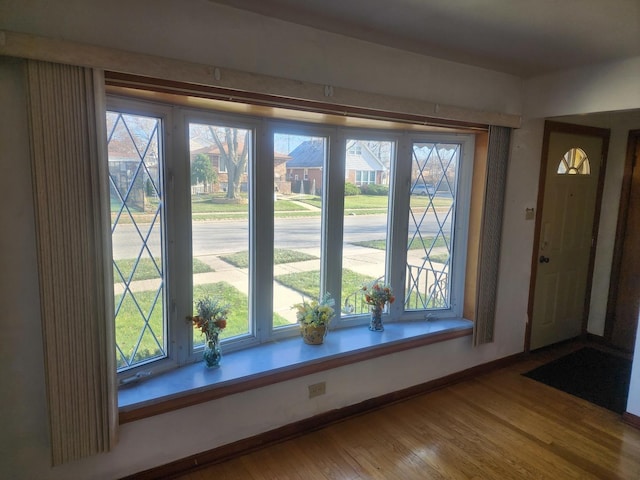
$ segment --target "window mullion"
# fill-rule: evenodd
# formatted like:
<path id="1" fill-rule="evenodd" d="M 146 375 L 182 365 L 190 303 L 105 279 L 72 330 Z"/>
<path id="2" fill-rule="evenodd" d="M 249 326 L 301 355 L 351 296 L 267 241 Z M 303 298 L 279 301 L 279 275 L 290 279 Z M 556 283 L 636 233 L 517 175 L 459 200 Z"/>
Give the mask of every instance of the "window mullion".
<path id="1" fill-rule="evenodd" d="M 332 295 L 337 305 L 336 312 L 338 312 L 342 301 L 341 296 L 341 287 L 343 231 L 344 194 L 345 178 L 346 139 L 342 132 L 332 131 L 329 137 L 329 157 L 323 183 L 328 188 L 323 188 L 323 201 L 325 206 L 324 210 L 322 244 L 322 270 L 321 288 Z M 332 252 L 331 256 L 328 252 Z"/>
<path id="2" fill-rule="evenodd" d="M 184 111 L 176 107 L 173 111 L 173 122 L 165 127 L 172 137 L 171 148 L 167 150 L 167 189 L 169 193 L 167 205 L 167 289 L 168 295 L 170 339 L 173 348 L 171 353 L 180 365 L 194 359 L 192 340 L 192 327 L 185 317 L 193 315 L 192 248 L 192 235 L 190 203 L 190 177 L 188 125 Z"/>
<path id="3" fill-rule="evenodd" d="M 391 201 L 392 205 L 390 227 L 391 232 L 389 236 L 390 250 L 388 256 L 388 262 L 387 271 L 391 272 L 389 281 L 394 288 L 396 298 L 401 299 L 405 298 L 406 277 L 406 268 L 408 228 L 409 204 L 409 194 L 411 179 L 411 139 L 408 135 L 404 135 L 398 140 L 395 165 L 393 169 Z M 404 311 L 404 301 L 396 301 L 390 307 L 390 315 L 398 319 Z"/>
<path id="4" fill-rule="evenodd" d="M 274 162 L 273 128 L 270 121 L 265 120 L 256 128 L 255 141 L 255 160 L 251 165 L 251 184 L 250 188 L 253 193 L 250 211 L 250 260 L 252 265 L 250 283 L 250 305 L 249 316 L 254 325 L 256 337 L 260 343 L 268 340 L 271 334 L 273 321 L 273 275 L 274 227 L 273 182 L 260 182 L 255 179 L 273 179 Z"/>

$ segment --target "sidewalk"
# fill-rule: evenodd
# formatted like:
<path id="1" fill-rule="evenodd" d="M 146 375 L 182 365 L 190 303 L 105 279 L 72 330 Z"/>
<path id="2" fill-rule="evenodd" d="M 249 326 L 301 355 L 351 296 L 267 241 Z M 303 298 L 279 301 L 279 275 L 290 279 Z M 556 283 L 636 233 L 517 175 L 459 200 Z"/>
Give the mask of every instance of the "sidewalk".
<path id="1" fill-rule="evenodd" d="M 230 284 L 243 293 L 248 294 L 248 269 L 236 267 L 222 260 L 216 255 L 208 255 L 197 257 L 215 271 L 194 275 L 194 284 L 201 284 L 214 283 L 223 281 Z M 380 270 L 384 268 L 385 251 L 357 246 L 350 246 L 345 252 L 343 259 L 343 268 L 365 275 L 376 277 L 380 276 Z M 295 312 L 291 306 L 302 301 L 302 295 L 298 292 L 282 285 L 274 281 L 274 311 L 283 317 L 295 322 Z M 316 270 L 320 270 L 320 259 L 274 265 L 274 276 L 285 274 Z M 132 292 L 158 289 L 159 279 L 152 279 L 133 282 L 129 287 Z M 121 294 L 125 289 L 117 283 L 114 287 L 114 294 Z M 303 253 L 317 254 L 317 251 Z"/>
<path id="2" fill-rule="evenodd" d="M 225 281 L 244 293 L 248 294 L 249 281 L 247 268 L 238 268 L 222 260 L 216 254 L 197 257 L 215 271 L 194 275 L 194 284 L 198 285 Z M 353 245 L 348 245 L 343 252 L 343 268 L 375 278 L 379 277 L 384 272 L 385 252 L 381 250 Z M 282 285 L 274 281 L 274 312 L 295 323 L 295 312 L 291 306 L 302 301 L 302 295 L 298 292 Z M 285 274 L 316 270 L 320 270 L 320 259 L 274 265 L 274 276 Z M 157 289 L 159 285 L 159 278 L 133 282 L 130 286 L 131 292 L 137 292 Z M 121 284 L 115 284 L 113 293 L 120 294 L 124 290 Z M 317 255 L 317 249 L 300 249 L 301 252 Z M 422 256 L 416 253 L 413 263 L 418 263 Z M 340 308 L 337 304 L 336 309 Z"/>

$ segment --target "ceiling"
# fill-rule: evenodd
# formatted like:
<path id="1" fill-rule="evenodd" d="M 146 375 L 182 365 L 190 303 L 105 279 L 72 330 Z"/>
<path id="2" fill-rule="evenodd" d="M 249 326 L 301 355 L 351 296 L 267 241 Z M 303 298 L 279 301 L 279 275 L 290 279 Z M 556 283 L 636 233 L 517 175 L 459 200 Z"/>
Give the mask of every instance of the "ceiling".
<path id="1" fill-rule="evenodd" d="M 526 78 L 565 69 L 626 58 L 640 56 L 640 0 L 209 0 L 217 3 L 355 38 L 435 57 L 473 65 L 520 76 Z"/>

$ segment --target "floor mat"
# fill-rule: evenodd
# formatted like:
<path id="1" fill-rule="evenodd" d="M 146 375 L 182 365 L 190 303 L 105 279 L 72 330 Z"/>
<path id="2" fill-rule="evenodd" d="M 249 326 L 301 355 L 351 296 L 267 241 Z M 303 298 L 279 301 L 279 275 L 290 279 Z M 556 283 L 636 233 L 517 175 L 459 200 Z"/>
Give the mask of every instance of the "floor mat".
<path id="1" fill-rule="evenodd" d="M 621 414 L 626 410 L 626 406 L 631 372 L 631 360 L 614 355 L 592 348 L 586 347 L 537 368 L 523 375 L 613 411 Z"/>

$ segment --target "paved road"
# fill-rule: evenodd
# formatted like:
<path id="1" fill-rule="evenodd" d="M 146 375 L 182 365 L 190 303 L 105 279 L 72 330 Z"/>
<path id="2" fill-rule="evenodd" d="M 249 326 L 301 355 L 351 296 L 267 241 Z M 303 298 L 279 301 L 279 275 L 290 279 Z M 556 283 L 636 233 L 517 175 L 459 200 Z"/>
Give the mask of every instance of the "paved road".
<path id="1" fill-rule="evenodd" d="M 248 238 L 246 221 L 226 220 L 195 222 L 193 226 L 193 242 L 194 256 L 236 252 L 247 250 Z M 318 247 L 320 239 L 320 217 L 310 217 L 306 218 L 276 218 L 275 235 L 275 248 L 309 248 Z M 346 242 L 353 242 L 386 238 L 386 224 L 384 215 L 345 216 L 344 237 Z M 114 258 L 136 258 L 140 252 L 141 246 L 140 235 L 146 236 L 149 225 L 140 225 L 141 235 L 137 232 L 134 226 L 129 224 L 118 225 L 113 238 Z M 439 230 L 434 215 L 429 215 L 423 222 L 423 233 L 434 234 Z M 159 232 L 155 229 L 149 237 L 148 245 L 152 255 L 159 256 Z"/>

